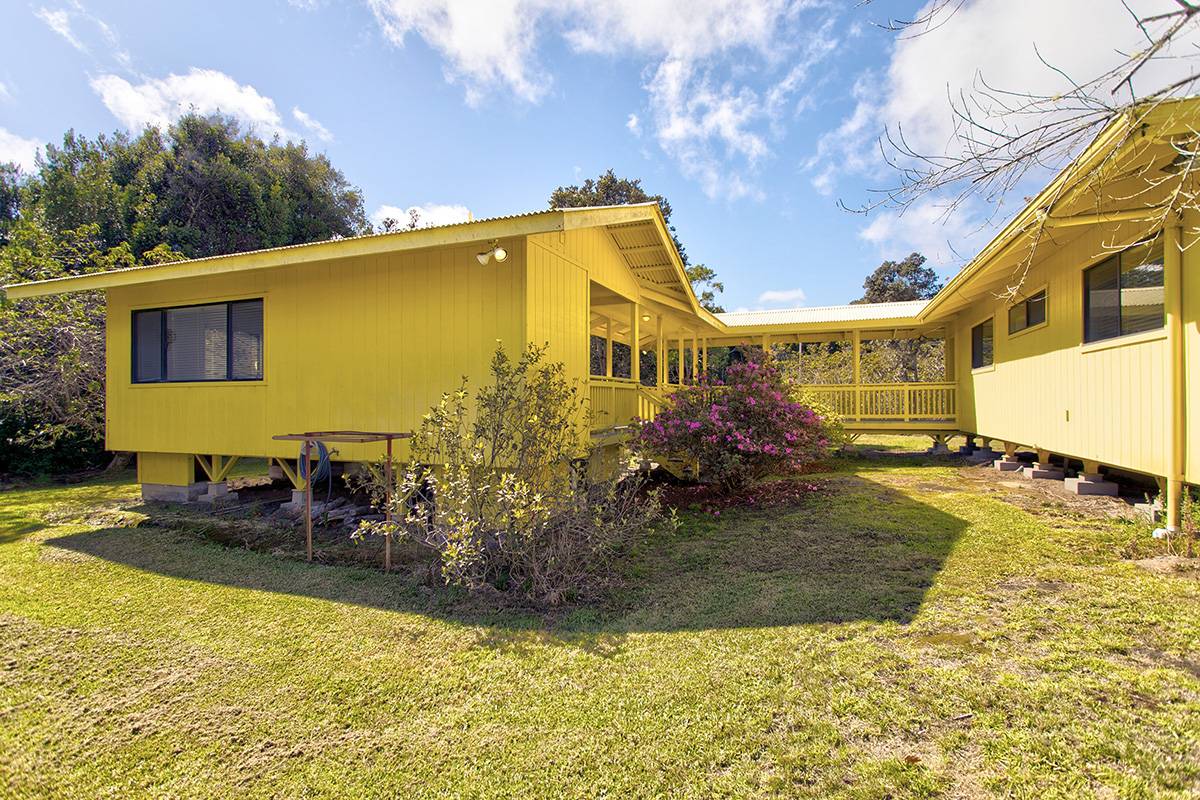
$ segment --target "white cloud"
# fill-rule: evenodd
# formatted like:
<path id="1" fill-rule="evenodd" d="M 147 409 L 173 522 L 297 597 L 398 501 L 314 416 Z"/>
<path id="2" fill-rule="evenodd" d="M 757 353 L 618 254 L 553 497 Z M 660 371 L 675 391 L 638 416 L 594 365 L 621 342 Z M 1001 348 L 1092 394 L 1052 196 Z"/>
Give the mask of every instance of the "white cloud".
<path id="1" fill-rule="evenodd" d="M 165 127 L 189 111 L 205 114 L 219 112 L 230 115 L 263 136 L 278 135 L 286 139 L 299 138 L 285 127 L 273 100 L 259 93 L 253 86 L 238 84 L 233 78 L 216 70 L 193 68 L 185 75 L 171 74 L 161 79 L 148 79 L 136 86 L 116 75 L 105 74 L 91 80 L 91 86 L 105 105 L 124 125 L 135 130 L 149 126 Z"/>
<path id="2" fill-rule="evenodd" d="M 0 82 L 0 100 L 5 101 L 12 99 L 12 94 L 10 89 L 4 82 Z"/>
<path id="3" fill-rule="evenodd" d="M 761 162 L 770 155 L 771 127 L 803 85 L 811 67 L 836 47 L 829 21 L 815 25 L 801 14 L 816 7 L 824 17 L 830 14 L 819 0 L 692 0 L 683 13 L 673 0 L 505 0 L 484 4 L 442 0 L 368 0 L 385 37 L 399 47 L 414 33 L 443 55 L 446 80 L 463 86 L 468 104 L 479 105 L 489 93 L 502 89 L 527 102 L 537 103 L 551 90 L 553 81 L 538 60 L 539 43 L 552 30 L 576 53 L 645 59 L 653 133 L 660 147 L 712 197 L 760 196 L 753 177 Z M 644 122 L 632 114 L 626 124 L 636 135 Z"/>
<path id="4" fill-rule="evenodd" d="M 758 303 L 766 305 L 796 305 L 803 304 L 806 299 L 806 294 L 802 288 L 795 288 L 794 289 L 774 290 L 768 290 L 761 293 L 758 298 Z"/>
<path id="5" fill-rule="evenodd" d="M 63 38 L 77 50 L 84 52 L 88 52 L 87 48 L 75 34 L 71 25 L 71 14 L 65 9 L 52 10 L 43 7 L 34 11 L 35 15 L 47 25 L 50 29 Z"/>
<path id="6" fill-rule="evenodd" d="M 302 110 L 298 107 L 293 107 L 292 112 L 293 117 L 303 126 L 310 131 L 322 142 L 331 142 L 334 138 L 333 134 L 321 123 L 313 117 Z"/>
<path id="7" fill-rule="evenodd" d="M 640 136 L 641 132 L 640 121 L 638 115 L 634 113 L 630 113 L 627 120 L 626 125 L 627 129 L 636 136 Z"/>
<path id="8" fill-rule="evenodd" d="M 23 170 L 32 171 L 35 167 L 35 158 L 42 144 L 39 140 L 18 136 L 1 127 L 0 128 L 0 163 L 16 162 Z"/>
<path id="9" fill-rule="evenodd" d="M 964 255 L 972 255 L 982 243 L 988 232 L 972 205 L 963 205 L 947 214 L 947 206 L 934 198 L 926 198 L 911 205 L 902 212 L 894 211 L 877 212 L 871 222 L 859 231 L 860 238 L 875 245 L 883 258 L 900 259 L 912 252 L 919 252 L 927 258 L 931 266 L 945 269 L 961 265 Z"/>
<path id="10" fill-rule="evenodd" d="M 978 0 L 947 6 L 958 10 L 927 31 L 898 37 L 885 72 L 862 74 L 855 89 L 856 107 L 850 116 L 821 139 L 815 156 L 807 165 L 817 173 L 813 183 L 819 191 L 832 192 L 836 176 L 842 173 L 879 174 L 884 167 L 876 141 L 885 130 L 902 131 L 905 141 L 917 152 L 936 155 L 957 150 L 955 130 L 959 123 L 947 98 L 974 97 L 980 104 L 972 108 L 988 122 L 1013 130 L 1038 124 L 1046 119 L 1035 114 L 1006 114 L 1004 121 L 986 118 L 988 107 L 997 105 L 974 92 L 983 80 L 992 88 L 1048 96 L 1071 89 L 1071 81 L 1088 81 L 1121 63 L 1127 54 L 1145 47 L 1145 40 L 1127 9 L 1118 0 L 1057 0 L 1040 3 L 1005 0 Z M 1200 46 L 1200 27 L 1190 26 L 1166 57 L 1149 62 L 1136 79 L 1140 94 L 1195 69 L 1195 49 Z M 1129 0 L 1129 7 L 1141 15 L 1179 9 L 1174 0 Z M 1094 88 L 1097 99 L 1112 102 L 1111 81 Z M 934 5 L 932 1 L 914 15 L 918 19 Z"/>
<path id="11" fill-rule="evenodd" d="M 467 221 L 471 219 L 471 213 L 465 205 L 428 203 L 423 205 L 410 206 L 406 208 L 392 205 L 381 205 L 370 215 L 370 219 L 377 229 L 381 228 L 384 220 L 388 218 L 397 220 L 403 228 L 409 224 L 411 213 L 415 211 L 418 216 L 417 227 L 433 227 Z"/>
<path id="12" fill-rule="evenodd" d="M 99 17 L 91 13 L 77 0 L 70 0 L 69 7 L 54 9 L 42 7 L 35 10 L 34 14 L 56 33 L 62 37 L 74 48 L 82 53 L 93 54 L 98 49 L 101 57 L 111 57 L 124 69 L 132 69 L 132 60 L 129 52 L 121 47 L 119 37 L 114 28 Z M 87 41 L 91 41 L 93 46 L 88 46 Z"/>

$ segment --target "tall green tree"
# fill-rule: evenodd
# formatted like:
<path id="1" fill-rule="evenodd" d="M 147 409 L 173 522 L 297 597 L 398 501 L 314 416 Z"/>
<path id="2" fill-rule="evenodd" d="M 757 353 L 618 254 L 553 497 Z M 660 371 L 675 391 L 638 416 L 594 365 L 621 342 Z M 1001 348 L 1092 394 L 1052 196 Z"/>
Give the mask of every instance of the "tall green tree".
<path id="1" fill-rule="evenodd" d="M 942 288 L 942 283 L 934 270 L 924 265 L 927 259 L 921 253 L 913 252 L 901 261 L 886 260 L 863 281 L 864 295 L 858 299 L 851 302 L 855 304 L 906 301 L 932 298 Z"/>
<path id="2" fill-rule="evenodd" d="M 905 340 L 873 340 L 863 344 L 861 372 L 866 383 L 883 383 L 898 381 L 938 381 L 943 379 L 945 368 L 944 340 L 919 337 Z M 863 281 L 864 294 L 853 304 L 908 301 L 930 299 L 942 288 L 942 282 L 933 269 L 925 266 L 926 258 L 920 253 L 914 252 L 900 261 L 886 260 Z"/>
<path id="3" fill-rule="evenodd" d="M 573 208 L 595 206 L 633 204 L 648 202 L 658 203 L 676 248 L 684 265 L 685 271 L 701 305 L 708 310 L 717 313 L 724 311 L 717 301 L 716 295 L 724 291 L 723 283 L 717 280 L 715 271 L 703 264 L 692 264 L 671 220 L 672 208 L 667 198 L 657 194 L 651 195 L 641 186 L 641 179 L 629 179 L 616 176 L 610 168 L 596 179 L 588 178 L 578 185 L 560 186 L 552 191 L 549 200 L 550 208 Z"/>
<path id="4" fill-rule="evenodd" d="M 323 155 L 311 155 L 303 143 L 260 140 L 226 117 L 191 115 L 164 130 L 151 128 L 134 137 L 120 132 L 90 139 L 68 130 L 60 144 L 47 146 L 34 172 L 25 176 L 13 165 L 0 165 L 0 285 L 356 235 L 369 231 L 361 194 Z M 0 306 L 0 473 L 41 469 L 49 465 L 80 466 L 79 459 L 59 457 L 64 448 L 98 458 L 102 453 L 104 384 L 104 301 L 101 293 L 79 293 Z"/>

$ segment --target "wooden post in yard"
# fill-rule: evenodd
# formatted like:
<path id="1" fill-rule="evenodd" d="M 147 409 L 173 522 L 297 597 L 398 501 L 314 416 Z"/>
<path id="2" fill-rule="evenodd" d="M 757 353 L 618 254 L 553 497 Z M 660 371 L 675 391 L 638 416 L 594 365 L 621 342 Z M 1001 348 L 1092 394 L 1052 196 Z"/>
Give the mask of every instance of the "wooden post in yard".
<path id="1" fill-rule="evenodd" d="M 306 540 L 306 560 L 312 562 L 313 551 L 312 536 L 312 486 L 311 463 L 311 440 L 306 439 L 304 447 L 305 469 L 305 518 Z"/>
<path id="2" fill-rule="evenodd" d="M 392 485 L 393 481 L 392 470 L 392 440 L 389 436 L 386 443 L 385 486 L 385 572 L 390 572 L 391 563 L 392 515 Z"/>

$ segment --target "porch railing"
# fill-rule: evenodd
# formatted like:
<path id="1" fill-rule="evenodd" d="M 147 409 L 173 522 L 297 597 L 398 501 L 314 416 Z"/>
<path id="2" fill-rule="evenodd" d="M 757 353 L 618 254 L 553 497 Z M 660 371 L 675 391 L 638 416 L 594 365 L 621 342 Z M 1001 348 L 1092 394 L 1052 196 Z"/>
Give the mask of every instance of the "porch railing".
<path id="1" fill-rule="evenodd" d="M 956 421 L 956 385 L 952 383 L 889 383 L 885 384 L 811 384 L 804 387 L 817 400 L 830 406 L 847 421 L 879 423 L 892 422 L 920 423 L 925 422 L 950 423 Z M 630 379 L 592 376 L 589 381 L 589 393 L 593 430 L 603 430 L 628 425 L 636 419 L 653 420 L 673 386 L 646 387 Z"/>
<path id="2" fill-rule="evenodd" d="M 887 384 L 811 384 L 804 387 L 817 400 L 830 406 L 847 421 L 950 422 L 956 420 L 956 385 L 952 383 L 891 383 Z"/>

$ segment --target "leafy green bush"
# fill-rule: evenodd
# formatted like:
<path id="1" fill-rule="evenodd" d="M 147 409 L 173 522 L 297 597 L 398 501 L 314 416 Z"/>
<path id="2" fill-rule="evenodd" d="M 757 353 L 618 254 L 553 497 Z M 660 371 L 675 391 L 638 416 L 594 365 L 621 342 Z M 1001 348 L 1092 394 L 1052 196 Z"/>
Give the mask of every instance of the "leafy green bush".
<path id="1" fill-rule="evenodd" d="M 820 399 L 818 395 L 806 389 L 802 384 L 791 384 L 790 396 L 793 401 L 812 410 L 823 421 L 825 437 L 830 449 L 838 449 L 848 443 L 849 438 L 845 428 L 844 419 L 832 405 Z"/>
<path id="2" fill-rule="evenodd" d="M 490 587 L 538 603 L 553 605 L 601 595 L 614 576 L 613 563 L 624 549 L 662 518 L 657 496 L 646 492 L 636 477 L 617 476 L 594 479 L 586 475 L 589 439 L 585 409 L 579 388 L 565 378 L 562 364 L 545 361 L 545 349 L 531 346 L 515 362 L 499 347 L 491 362 L 491 381 L 471 398 L 466 381 L 457 391 L 445 395 L 424 419 L 413 440 L 411 463 L 399 473 L 392 513 L 408 536 L 436 551 L 444 582 L 476 590 Z M 363 523 L 357 535 L 386 532 L 385 523 Z M 382 494 L 378 478 L 368 478 L 376 498 Z"/>

